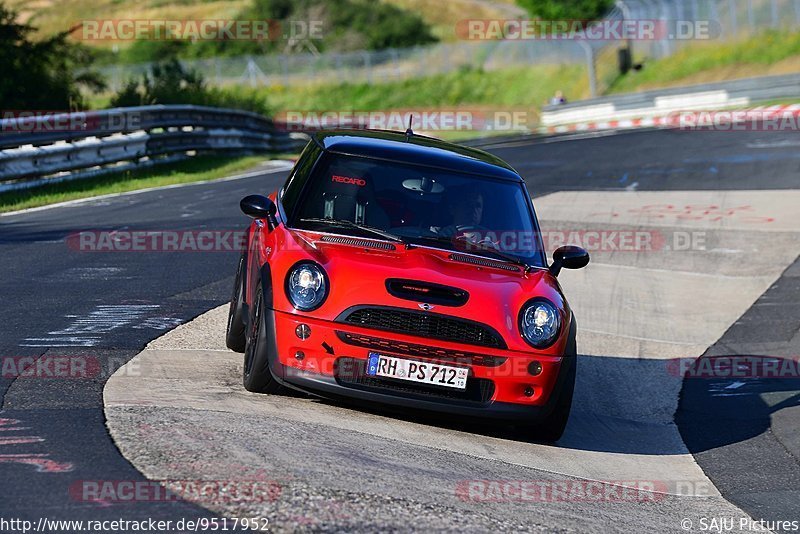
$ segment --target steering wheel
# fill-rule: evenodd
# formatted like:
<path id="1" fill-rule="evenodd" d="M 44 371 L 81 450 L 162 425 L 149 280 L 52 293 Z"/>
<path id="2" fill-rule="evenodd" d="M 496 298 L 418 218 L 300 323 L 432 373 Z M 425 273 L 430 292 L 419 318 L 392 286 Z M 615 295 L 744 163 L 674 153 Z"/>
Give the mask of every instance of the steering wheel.
<path id="1" fill-rule="evenodd" d="M 483 239 L 475 240 L 474 243 L 483 245 L 487 245 L 499 250 L 499 241 L 493 241 L 486 235 L 489 231 L 489 229 L 480 225 L 456 225 L 454 237 L 458 237 L 461 236 L 466 242 L 468 239 L 467 234 L 474 232 L 484 235 Z"/>
<path id="2" fill-rule="evenodd" d="M 456 229 L 455 235 L 463 234 L 469 232 L 481 232 L 488 231 L 488 228 L 478 225 L 455 225 L 455 231 Z"/>

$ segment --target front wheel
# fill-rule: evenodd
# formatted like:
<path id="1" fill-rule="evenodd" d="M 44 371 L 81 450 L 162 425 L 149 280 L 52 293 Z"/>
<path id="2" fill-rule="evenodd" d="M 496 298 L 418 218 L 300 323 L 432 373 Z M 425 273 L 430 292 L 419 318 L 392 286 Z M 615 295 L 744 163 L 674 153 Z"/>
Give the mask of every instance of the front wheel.
<path id="1" fill-rule="evenodd" d="M 281 386 L 274 378 L 269 368 L 268 347 L 270 342 L 266 319 L 262 289 L 259 284 L 254 301 L 251 314 L 250 323 L 248 328 L 244 354 L 243 385 L 246 390 L 251 392 L 272 394 L 280 392 Z"/>
<path id="2" fill-rule="evenodd" d="M 240 258 L 235 279 L 234 286 L 229 309 L 229 313 L 226 332 L 226 345 L 232 351 L 241 353 L 245 352 L 246 336 L 245 328 L 246 329 L 244 313 L 244 278 L 246 257 L 243 253 Z"/>
<path id="3" fill-rule="evenodd" d="M 561 438 L 566 427 L 570 414 L 575 385 L 576 375 L 577 359 L 575 355 L 571 357 L 576 359 L 572 363 L 571 367 L 560 391 L 552 392 L 559 395 L 553 411 L 543 420 L 539 423 L 530 427 L 529 432 L 535 440 L 546 442 L 554 442 Z"/>

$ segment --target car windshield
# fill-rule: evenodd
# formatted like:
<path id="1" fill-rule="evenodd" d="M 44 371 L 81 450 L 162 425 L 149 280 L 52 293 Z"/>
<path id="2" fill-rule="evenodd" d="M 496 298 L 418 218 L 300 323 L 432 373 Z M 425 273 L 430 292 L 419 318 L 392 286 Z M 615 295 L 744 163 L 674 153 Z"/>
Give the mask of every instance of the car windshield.
<path id="1" fill-rule="evenodd" d="M 441 169 L 360 157 L 329 154 L 319 163 L 307 184 L 289 223 L 294 228 L 374 238 L 392 238 L 414 245 L 429 246 L 543 267 L 545 261 L 523 183 L 452 172 Z"/>

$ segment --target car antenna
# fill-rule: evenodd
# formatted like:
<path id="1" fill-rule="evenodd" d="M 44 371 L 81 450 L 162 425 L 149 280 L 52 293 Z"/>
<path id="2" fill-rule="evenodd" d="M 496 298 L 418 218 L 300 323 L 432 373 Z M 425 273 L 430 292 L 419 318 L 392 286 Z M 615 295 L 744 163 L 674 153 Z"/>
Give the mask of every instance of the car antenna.
<path id="1" fill-rule="evenodd" d="M 410 137 L 414 135 L 412 128 L 413 117 L 413 113 L 409 115 L 409 125 L 405 133 L 407 141 L 411 138 Z"/>

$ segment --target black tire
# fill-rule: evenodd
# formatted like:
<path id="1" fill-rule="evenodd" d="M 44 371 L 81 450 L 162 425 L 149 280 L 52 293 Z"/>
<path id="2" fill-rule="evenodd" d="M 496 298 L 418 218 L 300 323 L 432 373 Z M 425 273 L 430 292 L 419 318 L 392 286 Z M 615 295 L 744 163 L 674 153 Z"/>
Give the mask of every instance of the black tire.
<path id="1" fill-rule="evenodd" d="M 246 260 L 244 252 L 240 257 L 234 284 L 230 305 L 226 333 L 226 344 L 229 349 L 235 352 L 244 353 L 246 341 L 244 307 L 244 276 Z"/>
<path id="2" fill-rule="evenodd" d="M 270 341 L 268 337 L 268 330 L 266 322 L 266 314 L 262 289 L 259 284 L 251 311 L 245 346 L 243 372 L 243 384 L 245 389 L 251 392 L 273 394 L 280 392 L 281 386 L 274 378 L 269 367 L 268 348 Z"/>
<path id="3" fill-rule="evenodd" d="M 577 360 L 577 356 L 571 356 L 574 360 L 562 386 L 553 412 L 539 423 L 531 428 L 532 437 L 538 441 L 547 442 L 554 442 L 561 438 L 566 427 L 570 414 L 575 385 L 576 376 Z"/>
<path id="4" fill-rule="evenodd" d="M 552 393 L 558 395 L 553 411 L 546 417 L 539 422 L 525 428 L 525 434 L 536 441 L 550 443 L 555 442 L 562 437 L 570 415 L 575 386 L 577 370 L 577 353 L 576 334 L 577 324 L 573 315 L 572 319 L 569 340 L 564 354 L 565 358 L 562 365 L 570 365 L 559 389 Z"/>

